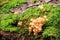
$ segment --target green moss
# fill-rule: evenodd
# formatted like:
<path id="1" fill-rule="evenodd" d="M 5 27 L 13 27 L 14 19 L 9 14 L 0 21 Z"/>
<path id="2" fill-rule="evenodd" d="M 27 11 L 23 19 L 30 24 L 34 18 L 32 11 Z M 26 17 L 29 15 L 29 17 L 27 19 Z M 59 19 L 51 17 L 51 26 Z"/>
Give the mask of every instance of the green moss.
<path id="1" fill-rule="evenodd" d="M 0 0 L 0 6 L 4 4 L 9 2 L 9 0 L 2 0 L 4 1 Z"/>
<path id="2" fill-rule="evenodd" d="M 43 6 L 47 12 L 48 11 L 51 10 L 53 8 L 52 5 L 53 4 L 44 4 Z"/>
<path id="3" fill-rule="evenodd" d="M 0 7 L 0 14 L 9 13 L 9 10 L 14 7 L 18 6 L 22 6 L 22 3 L 26 2 L 28 0 L 9 0 L 6 4 L 4 3 L 4 5 L 2 4 L 2 7 Z M 4 1 L 5 3 L 6 1 L 8 0 Z M 3 1 L 0 2 L 2 2 L 3 3 Z"/>
<path id="4" fill-rule="evenodd" d="M 48 27 L 47 26 L 43 32 L 43 34 L 42 34 L 44 38 L 51 37 L 51 36 L 56 38 L 60 39 L 60 33 L 59 29 L 60 31 L 59 27 L 51 26 Z"/>
<path id="5" fill-rule="evenodd" d="M 35 2 L 39 2 L 41 0 L 32 0 L 33 4 Z"/>
<path id="6" fill-rule="evenodd" d="M 60 21 L 60 15 L 59 17 L 60 13 L 60 8 L 59 10 L 60 7 L 56 7 L 54 8 L 53 8 L 48 16 L 49 16 L 49 20 L 48 25 L 53 25 L 58 26 Z"/>

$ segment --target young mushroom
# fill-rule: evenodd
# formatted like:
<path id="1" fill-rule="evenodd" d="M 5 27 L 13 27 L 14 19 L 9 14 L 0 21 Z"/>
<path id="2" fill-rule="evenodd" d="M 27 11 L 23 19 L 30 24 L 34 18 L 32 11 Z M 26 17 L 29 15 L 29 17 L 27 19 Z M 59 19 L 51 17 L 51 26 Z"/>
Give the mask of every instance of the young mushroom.
<path id="1" fill-rule="evenodd" d="M 19 24 L 17 25 L 22 26 L 23 24 L 23 22 L 21 21 L 17 23 Z"/>
<path id="2" fill-rule="evenodd" d="M 44 9 L 43 5 L 39 5 L 38 8 L 40 8 L 42 12 L 45 12 L 45 7 Z"/>
<path id="3" fill-rule="evenodd" d="M 16 11 L 15 10 L 14 14 L 17 15 L 20 13 Z"/>

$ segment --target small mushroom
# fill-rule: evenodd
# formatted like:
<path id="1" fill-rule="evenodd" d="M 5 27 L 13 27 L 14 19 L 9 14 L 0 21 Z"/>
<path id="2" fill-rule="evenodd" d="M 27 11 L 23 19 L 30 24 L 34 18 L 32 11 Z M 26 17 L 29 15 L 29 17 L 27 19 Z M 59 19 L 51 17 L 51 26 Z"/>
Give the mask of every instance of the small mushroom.
<path id="1" fill-rule="evenodd" d="M 42 12 L 45 12 L 45 7 L 44 9 L 43 5 L 39 5 L 38 8 L 40 8 Z"/>
<path id="2" fill-rule="evenodd" d="M 19 14 L 19 12 L 15 11 L 17 12 L 14 12 L 15 15 Z"/>
<path id="3" fill-rule="evenodd" d="M 29 27 L 29 31 L 31 34 L 32 30 L 32 27 Z"/>
<path id="4" fill-rule="evenodd" d="M 22 26 L 23 24 L 23 22 L 21 21 L 17 23 L 19 24 L 17 25 Z"/>

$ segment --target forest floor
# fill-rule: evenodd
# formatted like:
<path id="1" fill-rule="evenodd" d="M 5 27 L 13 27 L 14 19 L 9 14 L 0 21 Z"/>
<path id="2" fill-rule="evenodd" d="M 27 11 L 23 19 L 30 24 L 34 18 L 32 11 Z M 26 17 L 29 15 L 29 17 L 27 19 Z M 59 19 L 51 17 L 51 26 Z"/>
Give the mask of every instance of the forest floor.
<path id="1" fill-rule="evenodd" d="M 23 5 L 21 7 L 17 6 L 15 8 L 11 8 L 10 11 L 12 13 L 17 12 L 22 13 L 30 7 L 34 7 L 33 8 L 38 6 L 39 5 L 46 3 L 51 3 L 53 5 L 60 5 L 60 0 L 41 0 L 38 2 L 34 1 L 36 2 L 32 3 L 31 0 L 26 1 L 28 2 L 23 3 Z M 16 33 L 12 32 L 14 33 L 9 32 L 5 32 L 1 30 L 0 31 L 0 40 L 19 40 L 19 38 L 22 38 L 22 40 L 33 40 L 33 37 L 31 35 L 30 37 L 18 34 L 19 33 Z M 46 40 L 44 39 L 40 38 L 42 39 L 39 40 Z M 49 40 L 51 39 L 46 39 Z"/>

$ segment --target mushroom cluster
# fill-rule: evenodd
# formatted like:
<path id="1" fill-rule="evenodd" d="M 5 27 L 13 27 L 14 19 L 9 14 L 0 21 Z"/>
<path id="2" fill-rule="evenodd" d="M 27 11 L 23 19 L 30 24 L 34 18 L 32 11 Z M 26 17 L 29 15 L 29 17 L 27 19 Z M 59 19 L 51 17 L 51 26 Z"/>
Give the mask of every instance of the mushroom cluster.
<path id="1" fill-rule="evenodd" d="M 32 32 L 34 32 L 34 35 L 38 35 L 38 33 L 42 31 L 42 26 L 43 26 L 45 21 L 48 21 L 47 16 L 42 16 L 44 17 L 40 17 L 35 19 L 32 18 L 30 24 L 29 30 L 30 34 Z"/>

